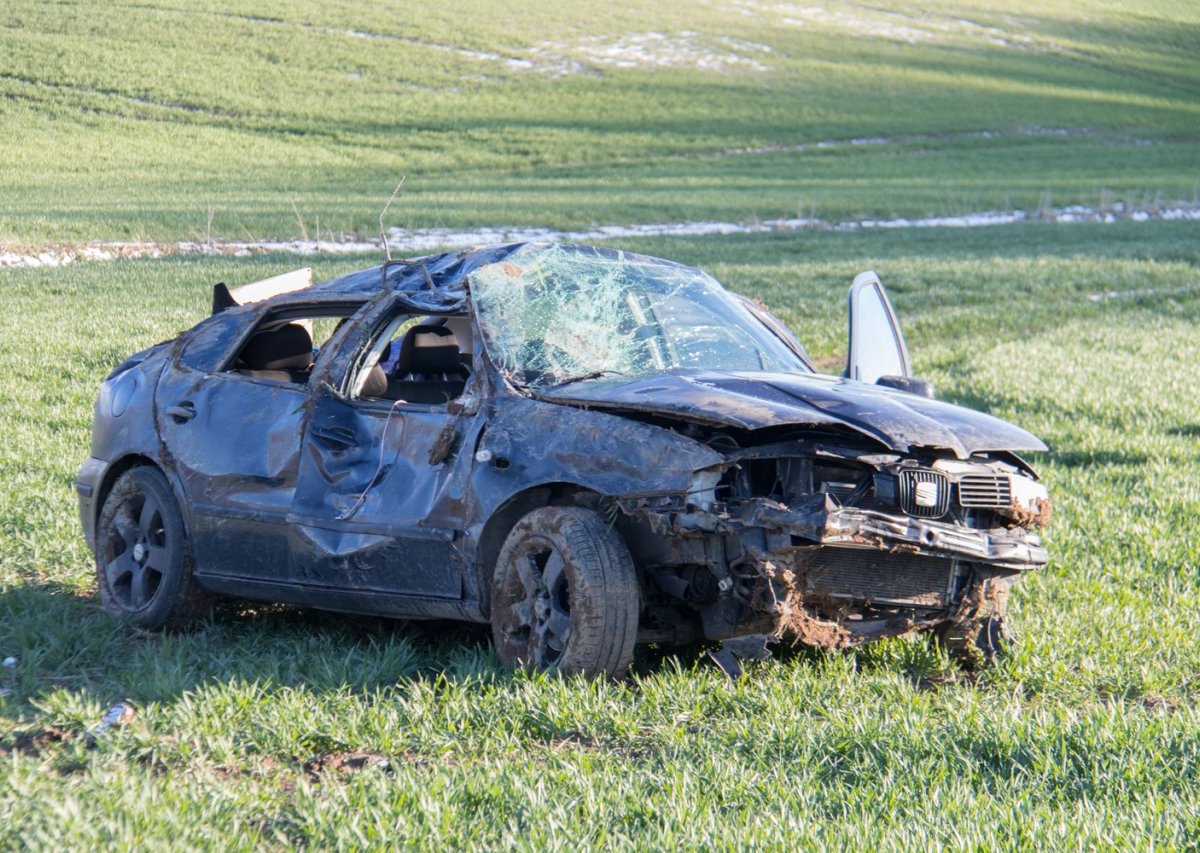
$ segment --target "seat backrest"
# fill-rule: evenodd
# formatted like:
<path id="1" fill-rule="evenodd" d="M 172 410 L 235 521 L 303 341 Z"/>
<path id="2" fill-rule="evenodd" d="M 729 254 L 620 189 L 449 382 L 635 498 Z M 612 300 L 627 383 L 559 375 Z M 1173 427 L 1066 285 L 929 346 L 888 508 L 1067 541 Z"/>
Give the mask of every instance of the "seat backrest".
<path id="1" fill-rule="evenodd" d="M 304 326 L 294 323 L 287 323 L 277 328 L 256 332 L 242 350 L 241 359 L 246 372 L 263 378 L 278 379 L 290 377 L 284 381 L 305 381 L 301 377 L 313 364 L 312 337 Z"/>
<path id="2" fill-rule="evenodd" d="M 395 378 L 432 379 L 462 379 L 463 374 L 458 345 L 453 332 L 444 326 L 418 325 L 408 330 L 401 342 L 400 351 L 392 373 Z"/>

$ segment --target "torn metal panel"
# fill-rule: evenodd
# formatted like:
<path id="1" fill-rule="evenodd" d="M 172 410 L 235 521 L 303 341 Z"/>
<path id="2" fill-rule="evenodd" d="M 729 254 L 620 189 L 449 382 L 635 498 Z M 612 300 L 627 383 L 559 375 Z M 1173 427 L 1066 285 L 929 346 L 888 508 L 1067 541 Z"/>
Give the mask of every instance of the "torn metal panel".
<path id="1" fill-rule="evenodd" d="M 482 496 L 492 490 L 517 491 L 540 482 L 584 483 L 601 494 L 622 495 L 637 492 L 684 493 L 690 487 L 694 471 L 722 463 L 721 455 L 703 444 L 678 433 L 605 413 L 542 404 L 518 397 L 499 406 L 483 434 L 478 450 L 488 456 L 488 462 L 476 473 L 476 493 Z"/>

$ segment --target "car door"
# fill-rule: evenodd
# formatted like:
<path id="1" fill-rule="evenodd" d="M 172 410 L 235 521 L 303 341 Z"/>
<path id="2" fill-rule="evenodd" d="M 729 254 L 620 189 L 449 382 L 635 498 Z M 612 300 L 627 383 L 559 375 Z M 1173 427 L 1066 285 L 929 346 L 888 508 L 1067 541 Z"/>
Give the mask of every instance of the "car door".
<path id="1" fill-rule="evenodd" d="M 253 322 L 240 312 L 216 319 L 183 347 L 180 357 L 171 361 L 158 383 L 156 416 L 160 437 L 182 485 L 191 521 L 190 532 L 197 573 L 267 580 L 286 574 L 289 555 L 286 521 L 294 491 L 304 408 L 309 396 L 307 386 L 260 379 L 221 369 L 241 331 Z M 225 337 L 226 348 L 212 345 Z"/>
<path id="2" fill-rule="evenodd" d="M 846 376 L 867 383 L 874 383 L 884 376 L 910 377 L 910 364 L 903 334 L 879 277 L 872 270 L 856 275 L 849 292 L 849 343 Z"/>
<path id="3" fill-rule="evenodd" d="M 298 583 L 435 599 L 461 599 L 464 594 L 464 577 L 460 549 L 466 506 L 466 491 L 479 419 L 472 406 L 411 403 L 402 400 L 358 399 L 348 390 L 356 384 L 344 372 L 352 369 L 351 353 L 341 361 L 341 373 L 321 382 L 303 438 L 297 485 L 290 519 L 295 535 L 293 559 Z M 360 354 L 370 341 L 359 341 Z"/>

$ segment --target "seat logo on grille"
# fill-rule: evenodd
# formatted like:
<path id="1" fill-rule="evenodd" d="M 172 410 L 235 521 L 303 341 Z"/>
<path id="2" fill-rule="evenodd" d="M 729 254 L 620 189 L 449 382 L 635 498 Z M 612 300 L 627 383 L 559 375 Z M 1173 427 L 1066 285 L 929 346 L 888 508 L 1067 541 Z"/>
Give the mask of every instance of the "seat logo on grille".
<path id="1" fill-rule="evenodd" d="M 915 506 L 933 508 L 938 506 L 938 484 L 935 482 L 920 482 L 916 484 L 915 493 Z"/>
<path id="2" fill-rule="evenodd" d="M 910 469 L 899 472 L 899 504 L 907 514 L 926 518 L 939 518 L 948 511 L 951 489 L 947 478 L 939 472 L 927 469 Z"/>

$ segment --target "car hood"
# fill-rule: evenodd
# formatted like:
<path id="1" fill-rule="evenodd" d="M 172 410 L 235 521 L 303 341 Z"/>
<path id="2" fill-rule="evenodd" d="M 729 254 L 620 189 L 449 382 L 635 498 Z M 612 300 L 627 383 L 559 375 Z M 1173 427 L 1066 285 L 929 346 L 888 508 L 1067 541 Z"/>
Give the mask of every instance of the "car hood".
<path id="1" fill-rule="evenodd" d="M 716 425 L 753 429 L 787 425 L 847 427 L 904 453 L 916 447 L 944 448 L 964 459 L 972 453 L 990 451 L 1043 451 L 1048 447 L 1027 431 L 987 414 L 905 392 L 851 380 L 817 374 L 810 375 L 705 371 L 634 377 L 615 376 L 577 382 L 562 387 L 537 392 L 537 396 L 548 401 L 614 410 L 643 412 Z"/>

